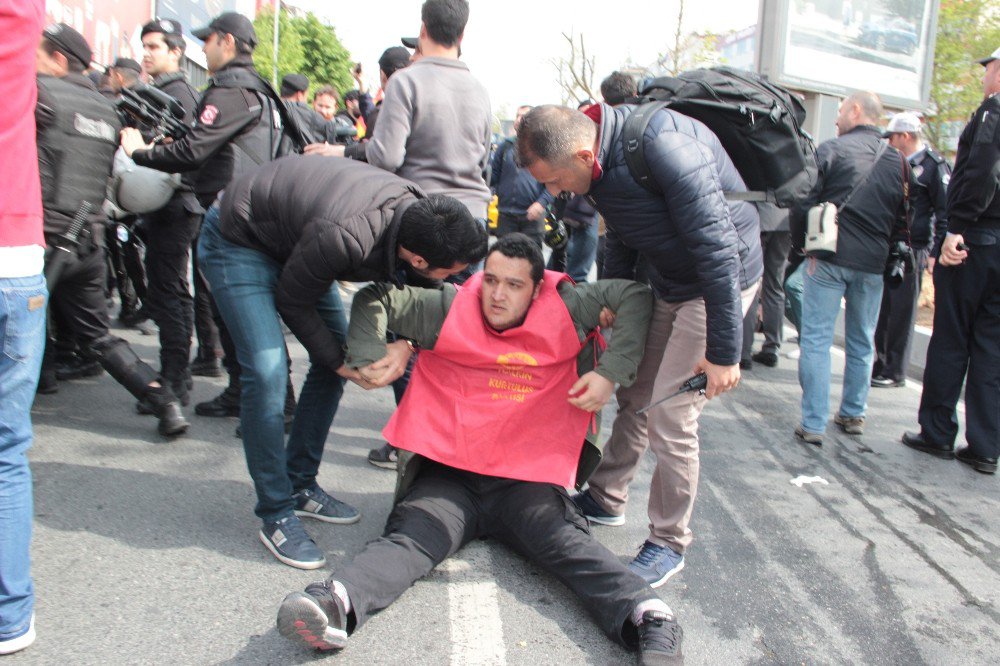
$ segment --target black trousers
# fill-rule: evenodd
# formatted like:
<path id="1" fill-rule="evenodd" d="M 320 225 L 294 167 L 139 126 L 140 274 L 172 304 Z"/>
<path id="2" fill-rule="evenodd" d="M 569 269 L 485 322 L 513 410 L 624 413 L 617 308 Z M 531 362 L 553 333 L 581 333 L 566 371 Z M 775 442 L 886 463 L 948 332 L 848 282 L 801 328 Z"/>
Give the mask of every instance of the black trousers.
<path id="1" fill-rule="evenodd" d="M 1000 452 L 1000 230 L 993 236 L 983 235 L 980 239 L 969 230 L 964 235 L 970 254 L 963 265 L 954 266 L 936 265 L 933 274 L 935 289 L 935 314 L 923 380 L 924 384 L 919 411 L 919 422 L 926 437 L 935 443 L 944 444 L 954 443 L 958 430 L 956 407 L 965 378 L 966 438 L 973 454 L 996 458 Z M 976 241 L 990 241 L 994 244 L 981 244 Z"/>
<path id="2" fill-rule="evenodd" d="M 744 320 L 744 334 L 741 358 L 746 360 L 751 358 L 754 335 L 757 320 L 758 304 L 762 304 L 762 328 L 765 336 L 762 351 L 775 353 L 779 351 L 783 337 L 784 307 L 784 275 L 791 244 L 791 234 L 787 231 L 760 232 L 764 264 L 764 272 L 761 285 Z"/>
<path id="3" fill-rule="evenodd" d="M 895 288 L 885 284 L 875 335 L 875 359 L 872 372 L 873 377 L 880 376 L 899 381 L 906 379 L 909 365 L 912 339 L 923 276 L 929 254 L 928 249 L 914 249 L 914 271 L 905 275 L 901 283 Z"/>
<path id="4" fill-rule="evenodd" d="M 147 238 L 146 267 L 148 283 L 145 305 L 147 311 L 159 328 L 161 372 L 166 379 L 176 380 L 184 378 L 188 368 L 194 317 L 193 303 L 188 276 L 191 244 L 197 235 L 201 219 L 201 209 L 194 197 L 174 196 L 162 209 L 144 217 Z"/>
<path id="5" fill-rule="evenodd" d="M 111 268 L 114 285 L 119 294 L 122 314 L 130 314 L 139 309 L 140 304 L 144 304 L 147 296 L 147 279 L 144 261 L 145 244 L 140 235 L 136 218 L 132 217 L 119 222 L 112 221 L 106 228 L 105 241 L 108 262 Z M 124 232 L 128 236 L 123 242 L 119 236 L 119 226 L 125 227 Z"/>
<path id="6" fill-rule="evenodd" d="M 389 605 L 416 581 L 473 539 L 488 536 L 503 542 L 568 586 L 583 602 L 602 630 L 614 641 L 634 649 L 637 638 L 630 616 L 638 603 L 658 597 L 652 589 L 591 535 L 585 518 L 562 488 L 549 484 L 524 482 L 474 474 L 424 460 L 415 481 L 389 516 L 383 536 L 370 542 L 353 560 L 330 577 L 343 583 L 352 602 L 355 630 L 373 614 Z"/>
<path id="7" fill-rule="evenodd" d="M 511 233 L 518 232 L 523 233 L 533 240 L 541 247 L 543 246 L 545 230 L 544 229 L 544 220 L 531 221 L 522 216 L 516 216 L 500 213 L 498 217 L 498 224 L 496 232 L 497 237 L 501 238 L 506 235 Z"/>

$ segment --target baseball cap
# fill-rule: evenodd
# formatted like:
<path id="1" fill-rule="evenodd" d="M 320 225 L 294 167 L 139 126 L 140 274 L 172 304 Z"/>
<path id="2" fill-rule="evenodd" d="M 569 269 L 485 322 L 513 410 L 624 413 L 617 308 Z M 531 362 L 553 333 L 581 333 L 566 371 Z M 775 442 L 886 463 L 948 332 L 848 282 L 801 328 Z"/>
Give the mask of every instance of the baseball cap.
<path id="1" fill-rule="evenodd" d="M 112 67 L 116 69 L 128 69 L 133 71 L 138 74 L 142 73 L 141 65 L 138 62 L 131 58 L 119 57 L 113 63 Z"/>
<path id="2" fill-rule="evenodd" d="M 140 39 L 150 33 L 177 34 L 182 34 L 182 26 L 178 21 L 171 19 L 163 19 L 157 18 L 145 24 L 141 30 Z"/>
<path id="3" fill-rule="evenodd" d="M 43 37 L 53 44 L 65 55 L 71 56 L 83 63 L 86 68 L 90 66 L 92 55 L 92 50 L 84 37 L 77 31 L 65 23 L 55 23 L 46 27 L 43 32 Z"/>
<path id="4" fill-rule="evenodd" d="M 918 133 L 921 129 L 921 123 L 920 119 L 915 113 L 909 112 L 902 112 L 893 115 L 883 136 L 887 137 L 892 134 L 899 133 Z"/>
<path id="5" fill-rule="evenodd" d="M 235 12 L 225 12 L 212 20 L 209 25 L 192 31 L 193 36 L 199 39 L 204 40 L 214 32 L 229 34 L 253 47 L 257 46 L 258 40 L 252 23 L 247 17 Z"/>
<path id="6" fill-rule="evenodd" d="M 385 50 L 379 59 L 378 63 L 381 70 L 388 78 L 397 70 L 407 67 L 410 63 L 410 52 L 406 49 L 396 45 Z"/>
<path id="7" fill-rule="evenodd" d="M 281 92 L 282 96 L 287 96 L 294 93 L 307 91 L 309 87 L 309 79 L 304 75 L 296 73 L 292 73 L 284 76 L 281 82 Z"/>
<path id="8" fill-rule="evenodd" d="M 418 46 L 418 37 L 402 37 L 401 40 L 402 45 L 410 49 L 416 49 Z"/>
<path id="9" fill-rule="evenodd" d="M 985 67 L 992 61 L 1000 59 L 1000 48 L 997 48 L 994 52 L 987 57 L 982 59 L 975 61 Z"/>

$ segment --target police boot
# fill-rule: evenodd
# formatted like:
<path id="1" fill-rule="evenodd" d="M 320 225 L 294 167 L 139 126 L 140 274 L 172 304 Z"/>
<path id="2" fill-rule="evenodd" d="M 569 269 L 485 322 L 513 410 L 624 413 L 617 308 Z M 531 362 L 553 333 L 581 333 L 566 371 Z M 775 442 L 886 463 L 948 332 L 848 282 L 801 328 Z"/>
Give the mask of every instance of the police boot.
<path id="1" fill-rule="evenodd" d="M 185 433 L 190 424 L 183 415 L 180 402 L 170 389 L 164 386 L 149 387 L 145 396 L 145 402 L 151 405 L 156 415 L 159 419 L 158 431 L 162 436 L 175 437 Z"/>

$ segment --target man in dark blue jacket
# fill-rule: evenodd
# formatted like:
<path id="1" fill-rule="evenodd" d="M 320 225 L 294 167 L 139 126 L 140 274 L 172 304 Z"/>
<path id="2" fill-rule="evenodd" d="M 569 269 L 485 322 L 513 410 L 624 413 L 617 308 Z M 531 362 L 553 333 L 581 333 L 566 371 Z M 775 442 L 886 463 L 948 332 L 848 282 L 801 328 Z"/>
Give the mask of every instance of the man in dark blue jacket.
<path id="1" fill-rule="evenodd" d="M 649 501 L 650 535 L 630 567 L 656 588 L 684 566 L 683 553 L 693 538 L 689 526 L 698 480 L 697 420 L 706 400 L 734 388 L 738 382 L 743 319 L 763 271 L 758 215 L 751 204 L 726 201 L 725 191 L 745 191 L 744 183 L 716 137 L 703 123 L 666 109 L 653 115 L 643 136 L 645 158 L 661 195 L 638 184 L 625 162 L 623 128 L 634 107 L 599 104 L 583 112 L 555 106 L 539 107 L 523 118 L 518 137 L 519 159 L 550 192 L 586 193 L 606 221 L 608 232 L 604 278 L 633 278 L 638 257 L 645 258 L 651 284 L 657 297 L 644 355 L 634 386 L 618 390 L 619 413 L 600 466 L 590 479 L 590 489 L 574 498 L 593 523 L 622 525 L 628 487 L 646 448 L 651 446 L 657 458 Z M 635 412 L 654 400 L 676 391 L 687 377 L 704 371 L 709 378 L 704 396 L 688 392 L 639 415 Z"/>
<path id="2" fill-rule="evenodd" d="M 544 220 L 548 206 L 552 203 L 552 198 L 541 184 L 525 169 L 518 165 L 515 141 L 513 137 L 500 143 L 491 159 L 491 170 L 490 187 L 498 198 L 498 217 L 497 236 L 502 237 L 513 232 L 521 232 L 533 239 L 541 247 L 543 243 L 544 233 Z M 517 109 L 514 125 L 515 135 L 522 119 L 533 107 L 522 106 Z"/>

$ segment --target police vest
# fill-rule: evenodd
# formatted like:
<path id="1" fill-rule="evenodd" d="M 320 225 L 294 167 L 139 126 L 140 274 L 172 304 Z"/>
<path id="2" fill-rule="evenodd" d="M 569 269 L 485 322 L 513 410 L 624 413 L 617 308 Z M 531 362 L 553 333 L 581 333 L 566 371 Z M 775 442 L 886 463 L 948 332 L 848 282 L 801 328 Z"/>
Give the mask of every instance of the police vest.
<path id="1" fill-rule="evenodd" d="M 99 211 L 106 194 L 106 188 L 122 126 L 114 106 L 97 91 L 75 83 L 51 76 L 38 76 L 38 86 L 49 93 L 55 115 L 54 122 L 38 136 L 39 164 L 43 204 L 46 210 L 61 213 L 72 218 L 84 202 L 88 202 L 94 211 Z"/>
<path id="2" fill-rule="evenodd" d="M 245 67 L 230 67 L 212 76 L 212 85 L 227 88 L 241 88 L 253 91 L 260 105 L 261 117 L 254 127 L 234 138 L 232 144 L 234 151 L 233 171 L 230 182 L 253 170 L 259 165 L 293 153 L 299 153 L 305 144 L 298 129 L 298 125 L 271 86 L 258 75 Z"/>

